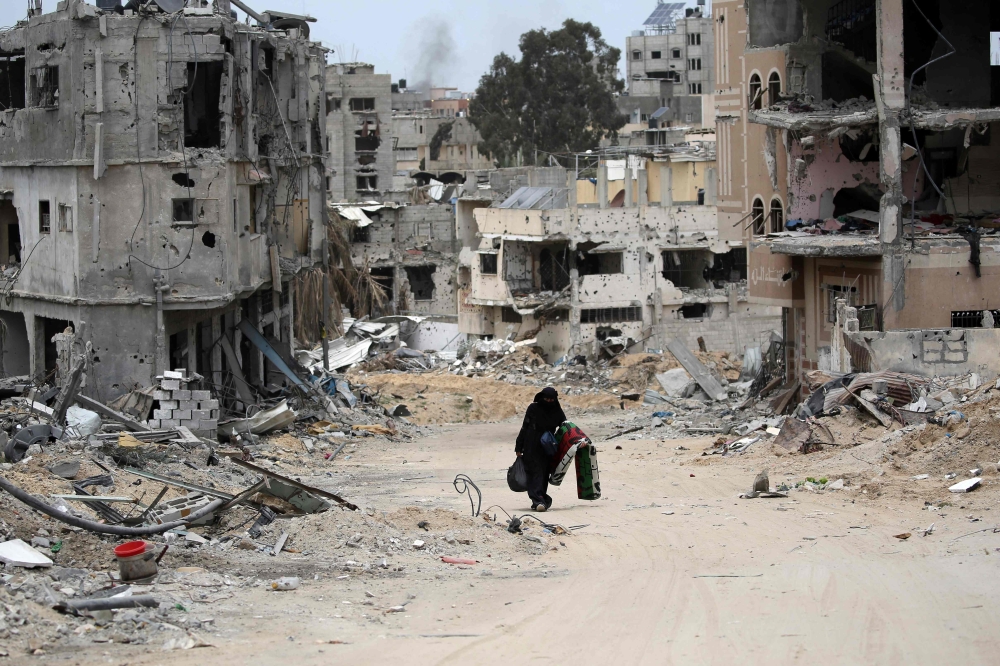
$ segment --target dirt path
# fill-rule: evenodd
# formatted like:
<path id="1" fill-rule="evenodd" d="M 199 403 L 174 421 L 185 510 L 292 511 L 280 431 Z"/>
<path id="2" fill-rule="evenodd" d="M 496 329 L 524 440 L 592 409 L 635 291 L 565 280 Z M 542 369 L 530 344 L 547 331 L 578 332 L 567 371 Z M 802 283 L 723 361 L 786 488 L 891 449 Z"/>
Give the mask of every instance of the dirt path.
<path id="1" fill-rule="evenodd" d="M 854 663 L 995 663 L 1000 640 L 995 620 L 1000 609 L 1000 535 L 987 532 L 954 541 L 956 537 L 992 523 L 969 523 L 959 506 L 933 516 L 918 502 L 872 501 L 855 492 L 791 493 L 789 499 L 738 500 L 758 470 L 749 459 L 697 459 L 706 441 L 645 442 L 616 440 L 599 446 L 604 499 L 590 504 L 576 499 L 572 486 L 554 489 L 555 509 L 546 519 L 566 526 L 587 524 L 571 536 L 551 538 L 547 547 L 461 569 L 431 561 L 415 570 L 376 579 L 327 571 L 298 590 L 281 594 L 258 588 L 236 591 L 233 599 L 195 612 L 204 623 L 200 634 L 216 647 L 163 653 L 156 646 L 104 645 L 82 656 L 83 663 L 150 664 L 414 664 L 606 663 L 611 664 Z M 507 491 L 504 475 L 517 425 L 507 424 L 444 426 L 429 440 L 356 454 L 343 468 L 353 476 L 337 486 L 360 505 L 390 511 L 412 505 L 469 513 L 469 501 L 450 486 L 455 473 L 464 472 L 483 489 L 483 506 L 500 503 L 510 512 L 524 513 L 526 500 Z M 375 607 L 408 602 L 403 613 L 385 614 L 363 605 L 374 593 Z M 914 529 L 934 521 L 938 527 L 926 538 Z M 586 431 L 602 432 L 601 422 L 580 420 Z M 892 537 L 902 532 L 914 532 L 907 542 Z"/>

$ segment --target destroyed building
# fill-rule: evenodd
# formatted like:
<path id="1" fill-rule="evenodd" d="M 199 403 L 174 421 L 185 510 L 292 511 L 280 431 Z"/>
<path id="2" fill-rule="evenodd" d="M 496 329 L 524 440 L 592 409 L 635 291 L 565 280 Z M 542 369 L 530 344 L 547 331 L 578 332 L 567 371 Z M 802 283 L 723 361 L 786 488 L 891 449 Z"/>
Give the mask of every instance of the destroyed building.
<path id="1" fill-rule="evenodd" d="M 391 83 L 389 74 L 375 74 L 374 66 L 364 63 L 330 64 L 326 70 L 326 109 L 328 165 L 328 192 L 332 202 L 381 201 L 386 191 L 392 189 L 395 168 L 392 123 Z"/>
<path id="2" fill-rule="evenodd" d="M 766 2 L 716 1 L 713 12 L 720 56 L 717 69 L 720 227 L 738 226 L 750 244 L 750 294 L 754 302 L 783 308 L 790 384 L 810 370 L 889 370 L 946 375 L 963 374 L 977 357 L 972 329 L 994 326 L 1000 276 L 998 266 L 1000 186 L 992 175 L 1000 146 L 991 139 L 1000 115 L 1000 70 L 992 66 L 990 31 L 1000 18 L 990 3 L 947 4 L 936 0 L 866 0 L 838 3 L 801 0 Z M 851 327 L 863 333 L 847 341 L 839 336 L 837 303 L 841 300 L 851 309 Z M 880 352 L 858 338 L 879 340 Z M 845 344 L 851 348 L 848 364 L 840 350 Z M 995 351 L 993 332 L 982 332 Z"/>
<path id="3" fill-rule="evenodd" d="M 625 52 L 628 92 L 617 99 L 619 110 L 628 117 L 628 124 L 623 130 L 624 136 L 633 131 L 628 125 L 644 125 L 651 127 L 682 125 L 714 128 L 714 40 L 712 18 L 704 14 L 704 1 L 694 8 L 685 8 L 685 3 L 672 3 L 659 0 L 653 12 L 645 21 L 641 30 L 636 30 L 627 38 Z"/>
<path id="4" fill-rule="evenodd" d="M 228 0 L 217 0 L 212 8 L 189 8 L 168 14 L 153 3 L 121 13 L 69 0 L 47 15 L 37 12 L 0 33 L 0 192 L 0 254 L 4 265 L 0 288 L 0 320 L 4 324 L 1 374 L 52 378 L 59 358 L 56 339 L 72 345 L 77 355 L 89 350 L 85 393 L 109 400 L 138 386 L 149 387 L 164 370 L 182 368 L 202 374 L 213 387 L 226 386 L 239 371 L 252 387 L 269 383 L 272 365 L 240 329 L 241 322 L 272 346 L 290 352 L 293 329 L 292 281 L 300 270 L 318 263 L 324 231 L 325 49 L 309 40 L 309 23 L 299 17 L 249 12 L 258 24 L 236 22 Z"/>
<path id="5" fill-rule="evenodd" d="M 714 143 L 701 146 L 679 145 L 641 154 L 601 155 L 590 171 L 556 167 L 531 170 L 512 179 L 513 191 L 493 188 L 500 196 L 495 201 L 469 196 L 459 198 L 456 223 L 463 248 L 459 268 L 459 330 L 477 339 L 535 340 L 550 361 L 569 356 L 661 349 L 677 338 L 689 347 L 741 353 L 781 325 L 774 308 L 752 306 L 747 302 L 745 249 L 739 234 L 718 224 L 715 202 Z M 703 189 L 687 181 L 699 169 Z M 508 170 L 497 171 L 500 180 Z"/>
<path id="6" fill-rule="evenodd" d="M 431 320 L 421 326 L 417 337 L 406 335 L 407 342 L 419 349 L 442 349 L 458 337 L 457 308 L 457 259 L 460 245 L 456 235 L 454 207 L 448 203 L 431 202 L 422 204 L 334 205 L 330 213 L 340 219 L 349 236 L 351 259 L 355 266 L 367 268 L 377 284 L 382 288 L 385 298 L 384 305 L 369 312 L 352 313 L 360 317 L 410 316 Z"/>

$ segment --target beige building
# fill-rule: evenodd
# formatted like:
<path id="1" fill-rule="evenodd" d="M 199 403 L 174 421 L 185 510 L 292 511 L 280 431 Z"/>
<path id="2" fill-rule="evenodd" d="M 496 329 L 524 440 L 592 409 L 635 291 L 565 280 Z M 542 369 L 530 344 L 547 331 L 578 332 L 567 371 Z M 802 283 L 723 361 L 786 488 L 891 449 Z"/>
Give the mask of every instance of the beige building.
<path id="1" fill-rule="evenodd" d="M 755 346 L 781 322 L 772 310 L 752 306 L 747 302 L 745 253 L 740 238 L 729 241 L 720 232 L 715 204 L 713 151 L 699 155 L 690 154 L 675 161 L 662 156 L 634 154 L 619 160 L 600 158 L 594 183 L 562 168 L 537 169 L 518 179 L 519 187 L 503 200 L 458 199 L 457 235 L 463 246 L 459 270 L 459 330 L 472 336 L 521 339 L 536 338 L 550 360 L 581 354 L 594 357 L 602 353 L 663 347 L 675 337 L 697 349 L 699 336 L 709 348 L 742 353 L 747 346 Z M 675 200 L 674 175 L 688 188 L 685 197 L 693 190 L 691 163 L 697 161 L 702 171 L 703 202 Z"/>
<path id="2" fill-rule="evenodd" d="M 857 327 L 873 338 L 917 337 L 929 342 L 914 354 L 908 347 L 881 368 L 907 370 L 944 336 L 954 340 L 955 354 L 940 353 L 921 369 L 944 375 L 967 371 L 964 330 L 991 323 L 1000 298 L 1000 240 L 994 232 L 1000 206 L 1000 186 L 992 174 L 1000 155 L 1000 143 L 991 142 L 996 119 L 1000 119 L 1000 85 L 990 59 L 990 10 L 987 2 L 945 6 L 927 2 L 922 15 L 912 2 L 889 0 L 834 5 L 816 0 L 718 0 L 714 5 L 717 58 L 716 77 L 720 228 L 735 227 L 750 244 L 749 289 L 753 302 L 784 308 L 789 382 L 799 381 L 808 369 L 844 369 L 842 329 L 837 328 L 837 300 L 857 309 Z M 878 366 L 864 345 L 851 356 L 854 369 Z"/>

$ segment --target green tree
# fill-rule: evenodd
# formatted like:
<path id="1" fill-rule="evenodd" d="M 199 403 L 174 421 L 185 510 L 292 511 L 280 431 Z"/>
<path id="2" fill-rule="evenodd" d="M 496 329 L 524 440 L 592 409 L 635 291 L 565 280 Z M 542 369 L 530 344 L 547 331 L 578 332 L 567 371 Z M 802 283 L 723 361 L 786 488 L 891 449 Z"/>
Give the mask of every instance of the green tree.
<path id="1" fill-rule="evenodd" d="M 470 103 L 469 120 L 481 134 L 480 152 L 491 155 L 498 166 L 545 163 L 549 153 L 580 152 L 597 147 L 603 137 L 616 138 L 626 119 L 616 106 L 615 96 L 623 91 L 624 83 L 617 75 L 621 50 L 607 45 L 596 26 L 567 19 L 560 30 L 550 31 L 543 29 L 529 31 L 520 37 L 521 58 L 518 62 L 503 52 L 496 56 L 489 72 L 482 77 L 474 99 Z"/>

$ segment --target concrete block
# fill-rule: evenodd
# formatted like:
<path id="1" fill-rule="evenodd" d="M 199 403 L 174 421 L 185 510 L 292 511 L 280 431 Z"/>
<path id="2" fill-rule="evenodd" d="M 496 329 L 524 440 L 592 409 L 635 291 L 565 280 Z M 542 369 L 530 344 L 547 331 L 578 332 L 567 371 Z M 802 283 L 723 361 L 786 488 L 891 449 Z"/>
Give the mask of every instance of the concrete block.
<path id="1" fill-rule="evenodd" d="M 157 390 L 153 392 L 153 399 L 159 401 L 168 400 L 172 400 L 172 394 L 170 391 L 162 390 Z"/>
<path id="2" fill-rule="evenodd" d="M 204 400 L 199 402 L 199 409 L 206 409 L 215 410 L 219 409 L 219 400 Z"/>
<path id="3" fill-rule="evenodd" d="M 176 419 L 165 419 L 160 421 L 160 428 L 163 429 L 175 428 L 180 426 L 180 421 Z"/>
<path id="4" fill-rule="evenodd" d="M 203 390 L 193 390 L 191 399 L 198 401 L 204 401 L 212 399 L 211 391 Z"/>
<path id="5" fill-rule="evenodd" d="M 172 418 L 176 420 L 188 420 L 192 419 L 192 410 L 186 410 L 178 409 L 173 411 L 172 415 L 173 414 Z"/>
<path id="6" fill-rule="evenodd" d="M 184 401 L 191 400 L 191 390 L 181 389 L 179 390 L 173 390 L 173 399 L 180 401 Z"/>
<path id="7" fill-rule="evenodd" d="M 201 429 L 203 430 L 216 431 L 218 426 L 218 419 L 209 419 L 207 420 L 201 420 Z"/>
<path id="8" fill-rule="evenodd" d="M 199 408 L 199 404 L 198 401 L 192 400 L 180 400 L 177 409 L 186 410 L 194 410 Z"/>
<path id="9" fill-rule="evenodd" d="M 161 428 L 161 421 L 157 419 L 151 419 L 146 422 L 147 426 L 154 430 Z"/>
<path id="10" fill-rule="evenodd" d="M 192 430 L 201 430 L 201 421 L 196 419 L 187 419 L 185 420 L 181 420 L 180 425 L 184 427 L 188 428 Z"/>
<path id="11" fill-rule="evenodd" d="M 181 381 L 174 379 L 165 379 L 161 381 L 160 386 L 162 390 L 167 391 L 178 391 L 181 387 Z"/>
<path id="12" fill-rule="evenodd" d="M 178 409 L 179 405 L 178 401 L 174 400 L 161 400 L 159 406 L 161 410 L 169 410 Z"/>
<path id="13" fill-rule="evenodd" d="M 166 409 L 158 409 L 153 411 L 153 418 L 159 420 L 168 419 L 172 419 L 173 417 L 174 410 Z"/>
<path id="14" fill-rule="evenodd" d="M 213 418 L 213 410 L 192 410 L 192 418 L 196 420 L 207 420 Z"/>

